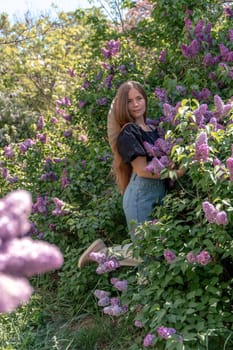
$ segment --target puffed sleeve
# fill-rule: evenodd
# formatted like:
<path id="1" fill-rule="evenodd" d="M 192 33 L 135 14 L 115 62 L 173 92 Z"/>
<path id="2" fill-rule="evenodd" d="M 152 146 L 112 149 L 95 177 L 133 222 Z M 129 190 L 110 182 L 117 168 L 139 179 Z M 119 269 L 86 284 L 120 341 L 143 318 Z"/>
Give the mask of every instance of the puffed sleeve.
<path id="1" fill-rule="evenodd" d="M 144 149 L 143 142 L 140 132 L 137 127 L 133 124 L 129 124 L 123 129 L 118 138 L 117 147 L 118 147 L 118 151 L 122 158 L 125 163 L 129 163 L 133 161 L 136 157 L 141 156 L 147 156 L 146 150 Z"/>

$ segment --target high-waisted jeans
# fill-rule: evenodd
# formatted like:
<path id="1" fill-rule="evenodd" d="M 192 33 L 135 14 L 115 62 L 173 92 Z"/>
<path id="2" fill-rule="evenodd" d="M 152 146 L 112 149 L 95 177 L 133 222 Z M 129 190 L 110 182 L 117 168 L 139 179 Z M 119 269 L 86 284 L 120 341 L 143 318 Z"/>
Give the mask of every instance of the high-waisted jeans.
<path id="1" fill-rule="evenodd" d="M 123 208 L 125 215 L 129 232 L 132 236 L 133 227 L 148 220 L 151 220 L 151 215 L 153 210 L 156 205 L 162 205 L 162 200 L 166 194 L 166 184 L 165 180 L 156 179 L 152 179 L 140 177 L 133 173 L 131 177 L 130 181 L 124 193 L 123 198 Z"/>

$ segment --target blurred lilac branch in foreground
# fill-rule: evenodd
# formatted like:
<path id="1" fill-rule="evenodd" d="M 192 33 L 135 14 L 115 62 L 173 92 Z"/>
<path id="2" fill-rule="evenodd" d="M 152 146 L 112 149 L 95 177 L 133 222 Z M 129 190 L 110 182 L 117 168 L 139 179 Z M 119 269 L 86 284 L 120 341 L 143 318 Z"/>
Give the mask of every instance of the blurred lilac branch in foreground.
<path id="1" fill-rule="evenodd" d="M 61 252 L 56 246 L 43 241 L 35 240 L 25 236 L 30 228 L 30 222 L 28 218 L 31 212 L 32 204 L 31 194 L 23 190 L 17 190 L 0 199 L 0 289 L 1 293 L 0 304 L 0 313 L 7 313 L 13 311 L 20 305 L 28 301 L 34 290 L 29 283 L 27 278 L 37 274 L 60 268 L 63 263 L 63 257 Z"/>

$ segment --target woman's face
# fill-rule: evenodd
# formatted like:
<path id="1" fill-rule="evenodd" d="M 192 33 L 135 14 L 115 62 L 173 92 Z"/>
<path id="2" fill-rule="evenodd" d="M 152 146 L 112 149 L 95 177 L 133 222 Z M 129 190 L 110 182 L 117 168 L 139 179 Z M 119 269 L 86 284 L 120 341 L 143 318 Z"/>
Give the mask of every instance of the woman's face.
<path id="1" fill-rule="evenodd" d="M 139 91 L 134 88 L 132 88 L 129 90 L 128 97 L 128 110 L 130 114 L 135 120 L 136 121 L 139 119 L 143 118 L 143 116 L 146 110 L 146 102 L 143 96 Z"/>

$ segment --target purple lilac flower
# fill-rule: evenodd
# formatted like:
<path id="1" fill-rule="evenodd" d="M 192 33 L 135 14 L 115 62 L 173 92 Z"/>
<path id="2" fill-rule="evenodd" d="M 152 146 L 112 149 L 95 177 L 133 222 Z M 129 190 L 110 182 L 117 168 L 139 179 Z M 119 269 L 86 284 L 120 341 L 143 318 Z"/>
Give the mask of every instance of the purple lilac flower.
<path id="1" fill-rule="evenodd" d="M 230 110 L 232 107 L 231 103 L 227 104 L 224 104 L 220 96 L 216 95 L 214 97 L 214 102 L 216 111 L 215 115 L 218 117 L 222 117 L 226 115 Z"/>
<path id="2" fill-rule="evenodd" d="M 162 338 L 167 339 L 171 336 L 176 333 L 176 329 L 172 328 L 165 327 L 161 326 L 162 327 L 158 327 L 157 330 L 158 333 Z"/>
<path id="3" fill-rule="evenodd" d="M 9 170 L 6 168 L 2 168 L 1 170 L 3 178 L 8 178 L 9 174 Z"/>
<path id="4" fill-rule="evenodd" d="M 164 254 L 163 254 L 166 261 L 170 264 L 174 262 L 176 258 L 176 254 L 170 250 L 169 249 L 165 249 L 167 250 L 164 250 Z"/>
<path id="5" fill-rule="evenodd" d="M 154 338 L 155 340 L 155 335 L 150 333 L 149 333 L 144 337 L 143 342 L 144 347 L 150 347 L 152 345 Z"/>
<path id="6" fill-rule="evenodd" d="M 107 273 L 111 271 L 113 271 L 120 267 L 120 265 L 119 260 L 115 257 L 108 257 L 106 261 L 100 264 L 99 265 L 96 270 L 96 273 L 99 274 Z"/>
<path id="7" fill-rule="evenodd" d="M 126 305 L 121 306 L 119 298 L 115 297 L 114 297 L 110 299 L 110 306 L 104 307 L 103 311 L 105 312 L 103 313 L 114 316 L 119 316 L 124 313 L 128 310 L 128 306 Z"/>
<path id="8" fill-rule="evenodd" d="M 226 16 L 227 14 L 229 17 L 233 17 L 233 11 L 230 6 L 226 6 L 225 9 Z"/>
<path id="9" fill-rule="evenodd" d="M 67 97 L 63 97 L 62 99 L 58 100 L 56 100 L 56 104 L 59 106 L 63 105 L 61 106 L 67 106 L 67 107 L 71 105 L 71 102 L 69 98 Z"/>
<path id="10" fill-rule="evenodd" d="M 94 294 L 96 298 L 101 299 L 105 298 L 110 296 L 110 293 L 102 290 L 97 289 L 97 290 L 94 291 Z"/>
<path id="11" fill-rule="evenodd" d="M 128 281 L 126 280 L 120 280 L 117 278 L 111 278 L 111 280 L 110 280 L 114 287 L 120 291 L 121 291 L 123 292 L 127 290 L 128 286 Z"/>
<path id="12" fill-rule="evenodd" d="M 165 63 L 166 60 L 167 50 L 162 50 L 161 52 L 160 50 L 159 60 L 161 63 Z"/>
<path id="13" fill-rule="evenodd" d="M 202 251 L 196 256 L 196 260 L 199 264 L 203 265 L 207 265 L 211 260 L 211 258 L 208 252 L 209 251 Z"/>
<path id="14" fill-rule="evenodd" d="M 12 158 L 14 155 L 13 148 L 12 150 L 12 146 L 10 143 L 9 145 L 4 147 L 4 156 L 7 158 Z"/>
<path id="15" fill-rule="evenodd" d="M 89 255 L 90 260 L 94 261 L 101 265 L 105 263 L 108 259 L 108 257 L 107 257 L 105 252 L 91 252 Z"/>
<path id="16" fill-rule="evenodd" d="M 105 78 L 103 85 L 104 83 L 104 86 L 108 89 L 110 89 L 112 85 L 113 74 L 110 74 L 107 78 L 106 76 L 106 80 Z"/>
<path id="17" fill-rule="evenodd" d="M 227 215 L 225 211 L 219 211 L 216 216 L 215 220 L 217 225 L 226 225 L 228 224 L 228 220 Z"/>
<path id="18" fill-rule="evenodd" d="M 64 202 L 56 197 L 52 199 L 54 200 L 53 201 L 56 206 L 56 208 L 52 211 L 52 215 L 59 216 L 64 215 L 68 213 L 68 211 L 63 209 L 63 208 L 65 204 Z"/>
<path id="19" fill-rule="evenodd" d="M 44 117 L 42 116 L 40 116 L 37 123 L 37 130 L 39 131 L 43 129 L 44 123 Z"/>
<path id="20" fill-rule="evenodd" d="M 110 303 L 110 298 L 109 297 L 105 297 L 98 300 L 98 306 L 103 307 L 105 307 L 109 305 Z"/>
<path id="21" fill-rule="evenodd" d="M 63 132 L 63 136 L 67 138 L 71 137 L 72 135 L 72 130 L 67 130 Z"/>
<path id="22" fill-rule="evenodd" d="M 33 289 L 26 278 L 11 276 L 7 274 L 0 273 L 0 288 L 1 292 L 0 305 L 0 313 L 9 313 L 13 311 L 19 306 L 24 303 L 28 302 L 33 292 Z"/>
<path id="23" fill-rule="evenodd" d="M 57 124 L 58 123 L 58 119 L 56 117 L 52 117 L 51 120 L 52 124 Z"/>
<path id="24" fill-rule="evenodd" d="M 189 252 L 186 256 L 187 261 L 192 264 L 198 261 L 196 259 L 196 254 L 195 256 L 194 252 L 190 251 L 192 252 Z"/>
<path id="25" fill-rule="evenodd" d="M 226 161 L 226 164 L 228 171 L 229 169 L 230 181 L 233 181 L 233 157 L 229 157 Z"/>
<path id="26" fill-rule="evenodd" d="M 194 159 L 197 160 L 208 161 L 209 151 L 209 147 L 207 141 L 207 136 L 206 132 L 201 132 L 198 137 L 195 143 L 195 152 Z"/>
<path id="27" fill-rule="evenodd" d="M 120 64 L 119 69 L 122 75 L 126 75 L 128 72 L 127 67 L 125 65 L 121 65 Z"/>
<path id="28" fill-rule="evenodd" d="M 11 193 L 7 195 L 7 196 L 0 200 L 0 238 L 2 242 L 6 240 L 12 239 L 16 237 L 24 236 L 29 231 L 31 226 L 29 221 L 27 219 L 31 211 L 31 196 L 27 192 L 22 190 L 18 190 Z"/>
<path id="29" fill-rule="evenodd" d="M 192 23 L 191 19 L 187 17 L 186 19 L 185 17 L 185 28 L 187 33 L 190 33 L 190 31 L 192 28 Z"/>
<path id="30" fill-rule="evenodd" d="M 119 50 L 120 44 L 120 40 L 118 39 L 117 41 L 113 40 L 108 41 L 105 48 L 101 48 L 101 52 L 106 59 L 111 58 L 117 54 Z"/>
<path id="31" fill-rule="evenodd" d="M 155 174 L 160 175 L 161 171 L 166 168 L 165 167 L 162 163 L 157 157 L 153 157 L 153 158 L 148 164 L 146 167 L 146 170 L 153 174 Z"/>
<path id="32" fill-rule="evenodd" d="M 81 109 L 85 106 L 87 102 L 85 101 L 81 101 L 83 100 L 79 101 L 79 103 L 78 104 L 80 109 Z"/>
<path id="33" fill-rule="evenodd" d="M 188 59 L 196 56 L 198 52 L 199 48 L 199 44 L 197 40 L 195 39 L 189 44 L 191 45 L 187 45 L 183 44 L 181 46 L 181 50 L 184 57 Z"/>
<path id="34" fill-rule="evenodd" d="M 204 210 L 205 216 L 206 218 L 209 223 L 214 223 L 216 218 L 216 216 L 218 212 L 216 208 L 211 203 L 207 201 L 204 201 L 202 204 L 203 212 Z"/>
<path id="35" fill-rule="evenodd" d="M 229 40 L 232 41 L 233 41 L 233 29 L 229 29 L 228 33 L 229 35 Z"/>
<path id="36" fill-rule="evenodd" d="M 43 143 L 47 143 L 48 139 L 47 134 L 38 134 L 37 133 L 36 138 Z"/>
<path id="37" fill-rule="evenodd" d="M 107 97 L 104 97 L 96 100 L 97 105 L 103 106 L 107 104 Z"/>
<path id="38" fill-rule="evenodd" d="M 155 97 L 157 97 L 161 102 L 165 103 L 167 100 L 167 94 L 165 89 L 161 88 L 157 87 L 159 88 L 156 88 L 154 94 L 155 92 Z"/>
<path id="39" fill-rule="evenodd" d="M 63 262 L 63 258 L 61 253 L 57 247 L 45 242 L 34 240 L 28 237 L 24 238 L 18 239 L 17 238 L 7 241 L 0 249 L 1 252 L 0 257 L 0 272 L 8 273 L 12 275 L 30 277 L 37 274 L 43 273 L 49 270 L 57 269 L 61 266 Z"/>
<path id="40" fill-rule="evenodd" d="M 73 68 L 68 68 L 68 72 L 71 78 L 72 76 L 72 78 L 75 77 L 76 73 L 75 75 L 75 72 Z"/>
<path id="41" fill-rule="evenodd" d="M 16 175 L 12 177 L 8 176 L 7 179 L 7 181 L 12 184 L 13 183 L 19 182 L 17 181 L 19 180 L 17 175 Z"/>
<path id="42" fill-rule="evenodd" d="M 47 172 L 41 175 L 40 180 L 45 181 L 56 181 L 58 180 L 58 176 L 52 171 L 48 171 L 50 172 Z"/>
<path id="43" fill-rule="evenodd" d="M 42 195 L 38 195 L 35 203 L 33 204 L 32 205 L 32 211 L 33 213 L 37 213 L 46 214 L 47 213 L 48 197 L 46 196 L 43 197 Z"/>

